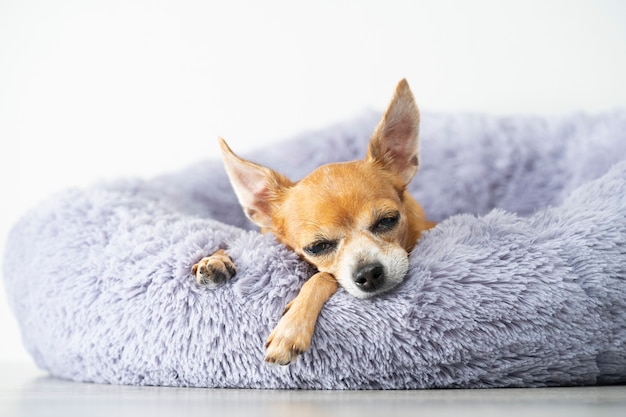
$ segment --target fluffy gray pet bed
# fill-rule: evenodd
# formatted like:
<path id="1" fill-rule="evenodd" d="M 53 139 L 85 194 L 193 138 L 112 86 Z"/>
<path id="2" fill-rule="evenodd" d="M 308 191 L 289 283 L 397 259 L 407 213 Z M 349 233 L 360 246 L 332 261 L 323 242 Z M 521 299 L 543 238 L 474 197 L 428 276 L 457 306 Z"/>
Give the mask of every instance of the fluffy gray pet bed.
<path id="1" fill-rule="evenodd" d="M 246 222 L 217 156 L 179 173 L 147 181 L 126 181 L 61 193 L 25 215 L 10 234 L 3 269 L 9 300 L 21 326 L 24 344 L 39 366 L 55 376 L 80 381 L 171 386 L 330 389 L 471 387 L 524 387 L 618 383 L 626 383 L 626 113 L 613 113 L 596 116 L 574 115 L 557 119 L 526 117 L 495 118 L 478 115 L 422 115 L 422 166 L 410 188 L 432 219 L 442 222 L 424 236 L 410 257 L 411 268 L 405 282 L 387 295 L 361 301 L 340 290 L 324 306 L 309 350 L 287 369 L 264 363 L 264 340 L 311 271 L 308 266 L 270 237 L 261 235 Z M 378 115 L 369 116 L 245 155 L 297 179 L 322 163 L 363 157 Z M 228 247 L 239 271 L 230 283 L 213 290 L 196 286 L 190 272 L 192 264 L 221 247 Z M 236 137 L 229 140 L 237 150 Z"/>

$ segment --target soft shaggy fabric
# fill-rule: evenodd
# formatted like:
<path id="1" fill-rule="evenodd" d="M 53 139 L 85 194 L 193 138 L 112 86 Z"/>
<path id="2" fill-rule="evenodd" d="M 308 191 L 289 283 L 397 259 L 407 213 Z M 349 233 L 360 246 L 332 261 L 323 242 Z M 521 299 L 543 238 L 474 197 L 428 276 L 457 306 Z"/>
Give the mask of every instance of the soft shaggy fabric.
<path id="1" fill-rule="evenodd" d="M 341 290 L 324 305 L 310 349 L 286 369 L 264 363 L 264 340 L 312 270 L 270 236 L 261 236 L 245 219 L 232 192 L 218 156 L 179 173 L 147 181 L 125 181 L 61 193 L 29 212 L 14 228 L 8 242 L 3 266 L 7 293 L 22 330 L 24 344 L 39 366 L 56 376 L 81 381 L 175 386 L 328 389 L 472 387 L 526 387 L 626 382 L 626 114 L 620 112 L 595 116 L 573 115 L 559 119 L 422 114 L 422 166 L 410 188 L 432 219 L 442 223 L 426 234 L 410 256 L 410 271 L 404 283 L 389 293 L 370 300 L 357 300 Z M 369 115 L 321 132 L 311 133 L 247 156 L 297 179 L 322 163 L 364 157 L 368 137 L 380 115 Z M 196 286 L 189 270 L 194 263 L 221 247 L 227 247 L 239 270 L 232 282 L 213 290 Z M 236 137 L 230 143 L 237 150 Z"/>

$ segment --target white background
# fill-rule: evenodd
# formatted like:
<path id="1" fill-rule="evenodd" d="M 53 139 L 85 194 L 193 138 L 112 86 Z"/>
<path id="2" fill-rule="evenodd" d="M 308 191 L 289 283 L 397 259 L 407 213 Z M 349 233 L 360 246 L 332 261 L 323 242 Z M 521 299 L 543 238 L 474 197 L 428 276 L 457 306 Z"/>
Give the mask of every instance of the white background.
<path id="1" fill-rule="evenodd" d="M 175 170 L 216 154 L 216 136 L 225 136 L 238 152 L 354 116 L 366 109 L 384 109 L 398 80 L 407 77 L 422 110 L 487 112 L 494 114 L 559 114 L 577 111 L 594 113 L 626 107 L 626 1 L 593 0 L 451 1 L 365 1 L 319 0 L 306 2 L 290 1 L 80 0 L 70 1 L 0 0 L 0 183 L 3 196 L 0 205 L 0 249 L 3 253 L 9 228 L 25 210 L 57 190 L 111 178 L 139 176 L 146 177 Z M 28 361 L 2 288 L 0 292 L 0 361 Z M 38 279 L 38 271 L 24 271 L 24 279 Z"/>

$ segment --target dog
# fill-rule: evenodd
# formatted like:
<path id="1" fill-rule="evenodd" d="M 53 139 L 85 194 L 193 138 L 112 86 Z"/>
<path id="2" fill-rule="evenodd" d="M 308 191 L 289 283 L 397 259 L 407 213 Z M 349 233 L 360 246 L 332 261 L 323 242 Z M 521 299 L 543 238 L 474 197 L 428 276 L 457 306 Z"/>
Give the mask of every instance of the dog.
<path id="1" fill-rule="evenodd" d="M 424 232 L 436 225 L 425 218 L 423 209 L 406 190 L 419 167 L 419 111 L 407 81 L 403 79 L 398 84 L 391 102 L 374 131 L 364 160 L 329 164 L 319 167 L 300 181 L 294 182 L 271 169 L 237 157 L 223 139 L 219 138 L 225 167 L 236 195 L 247 217 L 265 233 L 270 232 L 281 242 L 315 267 L 318 271 L 305 282 L 297 297 L 288 303 L 282 317 L 267 339 L 265 361 L 287 366 L 309 348 L 317 319 L 325 302 L 341 287 L 354 297 L 366 299 L 392 289 L 403 281 L 409 267 L 408 256 Z M 192 273 L 200 285 L 214 286 L 225 282 L 236 274 L 236 267 L 225 250 L 221 249 L 192 266 Z"/>

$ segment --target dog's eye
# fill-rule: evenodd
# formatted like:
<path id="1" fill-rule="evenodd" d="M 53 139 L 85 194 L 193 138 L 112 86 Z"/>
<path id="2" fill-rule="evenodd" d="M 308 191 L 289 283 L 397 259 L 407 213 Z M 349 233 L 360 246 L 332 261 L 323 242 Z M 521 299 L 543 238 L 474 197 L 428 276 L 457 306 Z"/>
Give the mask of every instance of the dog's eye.
<path id="1" fill-rule="evenodd" d="M 400 218 L 399 212 L 394 214 L 383 217 L 376 222 L 370 229 L 374 233 L 382 233 L 392 229 L 396 226 Z"/>
<path id="2" fill-rule="evenodd" d="M 304 251 L 308 254 L 314 256 L 319 256 L 327 253 L 333 251 L 336 246 L 336 241 L 329 241 L 323 240 L 325 241 L 320 241 L 316 242 L 304 248 Z"/>

